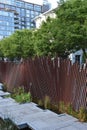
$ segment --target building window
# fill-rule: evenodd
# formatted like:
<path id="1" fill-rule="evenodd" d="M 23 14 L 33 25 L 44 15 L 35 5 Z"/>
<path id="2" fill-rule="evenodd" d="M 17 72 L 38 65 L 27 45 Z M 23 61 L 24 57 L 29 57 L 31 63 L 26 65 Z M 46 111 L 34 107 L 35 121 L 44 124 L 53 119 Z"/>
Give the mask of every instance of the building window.
<path id="1" fill-rule="evenodd" d="M 21 21 L 25 21 L 25 18 L 23 17 L 22 16 Z"/>
<path id="2" fill-rule="evenodd" d="M 4 4 L 0 4 L 0 8 L 4 8 Z"/>
<path id="3" fill-rule="evenodd" d="M 30 29 L 30 26 L 26 26 L 27 29 Z"/>
<path id="4" fill-rule="evenodd" d="M 25 5 L 24 2 L 19 2 L 21 3 L 21 7 L 23 7 L 24 9 Z"/>
<path id="5" fill-rule="evenodd" d="M 23 26 L 20 28 L 24 29 L 26 27 Z"/>
<path id="6" fill-rule="evenodd" d="M 21 9 L 21 16 L 25 16 L 25 10 L 23 9 Z"/>
<path id="7" fill-rule="evenodd" d="M 26 14 L 26 17 L 30 17 L 30 14 Z"/>
<path id="8" fill-rule="evenodd" d="M 11 10 L 16 10 L 16 7 L 12 6 L 11 7 L 10 6 Z"/>
<path id="9" fill-rule="evenodd" d="M 31 10 L 33 10 L 33 4 L 27 3 L 25 3 L 25 7 Z"/>
<path id="10" fill-rule="evenodd" d="M 16 11 L 20 14 L 21 13 L 21 9 L 20 8 L 16 8 Z"/>
<path id="11" fill-rule="evenodd" d="M 38 16 L 40 13 L 41 12 L 35 12 L 35 16 Z"/>
<path id="12" fill-rule="evenodd" d="M 26 10 L 26 14 L 30 14 L 30 10 Z"/>
<path id="13" fill-rule="evenodd" d="M 21 7 L 21 3 L 18 1 L 17 0 L 16 5 L 17 7 Z"/>
<path id="14" fill-rule="evenodd" d="M 34 27 L 34 25 L 35 24 L 31 23 L 31 27 Z"/>
<path id="15" fill-rule="evenodd" d="M 7 9 L 10 9 L 10 5 L 5 5 L 6 10 Z"/>
<path id="16" fill-rule="evenodd" d="M 34 16 L 35 12 L 33 11 L 31 11 L 31 18 L 34 18 L 35 14 Z"/>
<path id="17" fill-rule="evenodd" d="M 29 26 L 30 26 L 30 22 L 26 22 L 26 25 Z"/>
<path id="18" fill-rule="evenodd" d="M 41 6 L 37 5 L 34 5 L 34 10 L 36 11 L 40 11 L 41 13 Z"/>
<path id="19" fill-rule="evenodd" d="M 30 17 L 29 19 L 27 16 L 26 21 L 30 21 Z"/>

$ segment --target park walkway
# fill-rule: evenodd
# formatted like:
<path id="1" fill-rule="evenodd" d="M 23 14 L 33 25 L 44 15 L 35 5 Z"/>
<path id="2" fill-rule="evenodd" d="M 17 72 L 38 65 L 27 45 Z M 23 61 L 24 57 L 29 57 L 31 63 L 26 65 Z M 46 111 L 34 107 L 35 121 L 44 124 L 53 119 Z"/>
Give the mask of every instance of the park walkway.
<path id="1" fill-rule="evenodd" d="M 14 99 L 8 97 L 8 98 L 3 97 L 6 95 L 7 95 L 11 94 L 7 92 L 3 92 L 1 89 L 0 92 L 0 118 L 5 119 L 9 119 L 20 129 L 24 127 L 26 127 L 26 125 L 33 130 L 87 130 L 87 123 L 82 123 L 78 121 L 79 120 L 65 113 L 63 114 L 57 114 L 49 110 L 45 110 L 41 109 L 38 107 L 37 108 L 37 104 L 33 103 L 33 102 L 21 104 L 17 103 Z"/>

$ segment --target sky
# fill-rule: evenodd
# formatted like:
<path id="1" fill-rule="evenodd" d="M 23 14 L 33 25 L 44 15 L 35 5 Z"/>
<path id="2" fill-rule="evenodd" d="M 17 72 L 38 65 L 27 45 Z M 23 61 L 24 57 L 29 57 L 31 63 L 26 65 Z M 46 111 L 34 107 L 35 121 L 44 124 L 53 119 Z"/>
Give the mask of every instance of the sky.
<path id="1" fill-rule="evenodd" d="M 40 6 L 43 2 L 43 0 L 23 0 L 25 1 L 37 4 L 40 4 Z M 56 1 L 58 0 L 47 0 L 52 4 L 52 8 L 58 7 L 57 6 L 57 2 Z"/>
<path id="2" fill-rule="evenodd" d="M 58 7 L 57 6 L 57 0 L 49 0 L 50 3 L 52 3 L 52 8 Z"/>

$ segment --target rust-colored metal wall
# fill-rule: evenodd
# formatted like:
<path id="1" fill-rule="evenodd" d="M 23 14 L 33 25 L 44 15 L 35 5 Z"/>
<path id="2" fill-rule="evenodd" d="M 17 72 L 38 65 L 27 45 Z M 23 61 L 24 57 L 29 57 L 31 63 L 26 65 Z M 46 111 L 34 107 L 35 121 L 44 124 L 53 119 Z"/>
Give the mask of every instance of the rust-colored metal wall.
<path id="1" fill-rule="evenodd" d="M 86 99 L 87 93 L 87 78 L 87 73 L 86 75 L 87 70 L 87 66 L 84 68 L 79 68 L 81 67 L 77 64 L 73 64 L 73 66 L 69 60 L 62 60 L 58 58 L 53 59 L 53 61 L 50 57 L 46 57 L 38 58 L 37 57 L 33 60 L 34 59 L 29 59 L 17 64 L 18 63 L 6 62 L 0 62 L 0 82 L 2 82 L 6 83 L 9 90 L 11 90 L 15 87 L 22 86 L 24 86 L 27 91 L 31 91 L 33 97 L 36 98 L 36 97 L 42 99 L 47 95 L 50 97 L 52 102 L 57 103 L 60 101 L 64 101 L 66 103 L 71 103 L 76 110 L 77 110 L 82 106 L 86 108 L 87 108 L 87 97 Z"/>

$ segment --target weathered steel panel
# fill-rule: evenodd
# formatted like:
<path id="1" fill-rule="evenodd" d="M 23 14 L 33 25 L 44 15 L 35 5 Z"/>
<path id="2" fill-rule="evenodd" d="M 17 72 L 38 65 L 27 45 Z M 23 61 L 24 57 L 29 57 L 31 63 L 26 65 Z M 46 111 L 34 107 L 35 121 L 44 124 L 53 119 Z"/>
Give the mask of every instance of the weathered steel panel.
<path id="1" fill-rule="evenodd" d="M 24 61 L 19 63 L 5 62 L 0 62 L 0 82 L 6 83 L 9 90 L 11 90 L 15 87 L 22 86 L 27 90 L 25 91 L 31 91 L 32 95 L 34 98 L 43 99 L 47 94 L 50 98 L 52 103 L 59 103 L 60 101 L 64 101 L 65 104 L 70 103 L 73 105 L 74 109 L 78 110 L 81 106 L 87 108 L 87 68 L 87 64 L 85 67 L 81 68 L 77 63 L 72 65 L 70 61 L 71 60 L 64 60 L 57 57 L 54 59 L 49 58 L 51 57 L 44 57 L 40 58 L 36 57 L 35 59 L 28 59 Z"/>

